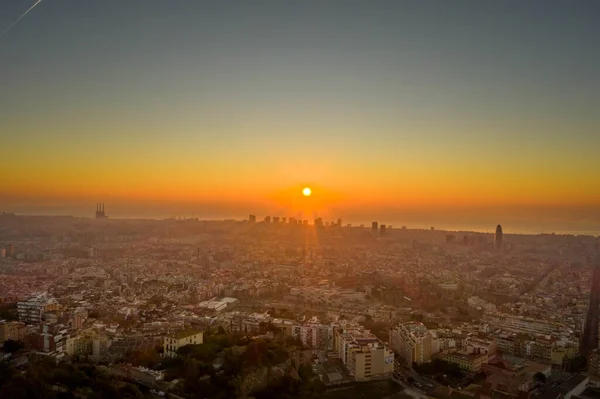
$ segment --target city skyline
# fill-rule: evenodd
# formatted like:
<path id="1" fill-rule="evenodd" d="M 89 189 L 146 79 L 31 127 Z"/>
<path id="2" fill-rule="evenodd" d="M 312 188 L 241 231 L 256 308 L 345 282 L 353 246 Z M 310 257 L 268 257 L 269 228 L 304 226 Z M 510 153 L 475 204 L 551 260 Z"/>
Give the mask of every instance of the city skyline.
<path id="1" fill-rule="evenodd" d="M 104 198 L 123 217 L 201 214 L 210 218 L 239 217 L 251 212 L 272 213 L 280 209 L 368 222 L 373 218 L 428 224 L 486 224 L 501 221 L 531 223 L 533 231 L 553 231 L 545 222 L 552 218 L 557 231 L 595 231 L 600 221 L 600 160 L 595 154 L 600 138 L 596 135 L 600 60 L 594 41 L 600 33 L 594 19 L 599 7 L 594 1 L 580 1 L 577 8 L 550 1 L 542 8 L 519 2 L 460 2 L 431 8 L 432 2 L 405 2 L 379 7 L 361 2 L 327 3 L 307 1 L 289 7 L 267 2 L 250 6 L 240 2 L 217 4 L 151 1 L 125 3 L 111 0 L 100 3 L 42 2 L 0 39 L 0 131 L 7 144 L 0 149 L 0 209 L 20 213 L 61 213 L 81 215 L 96 198 Z M 22 1 L 9 0 L 0 5 L 0 27 L 8 26 L 28 8 Z M 299 190 L 307 185 L 315 191 L 309 201 Z"/>

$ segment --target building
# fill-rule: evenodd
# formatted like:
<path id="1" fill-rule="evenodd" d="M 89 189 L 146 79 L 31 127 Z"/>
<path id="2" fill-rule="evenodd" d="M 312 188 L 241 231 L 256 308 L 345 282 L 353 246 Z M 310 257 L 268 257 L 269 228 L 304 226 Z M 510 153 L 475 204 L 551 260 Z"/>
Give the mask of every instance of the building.
<path id="1" fill-rule="evenodd" d="M 13 321 L 2 321 L 0 324 L 0 344 L 8 340 L 19 341 L 23 341 L 28 331 L 27 325 L 25 323 Z"/>
<path id="2" fill-rule="evenodd" d="M 256 221 L 256 216 L 252 214 L 250 214 L 249 217 L 249 223 L 255 223 Z"/>
<path id="3" fill-rule="evenodd" d="M 580 343 L 580 354 L 586 356 L 594 349 L 598 348 L 598 342 L 599 336 L 598 332 L 599 324 L 600 289 L 600 252 L 596 256 L 592 279 L 590 297 L 583 332 Z"/>
<path id="4" fill-rule="evenodd" d="M 77 330 L 82 328 L 84 323 L 88 316 L 88 313 L 86 309 L 81 308 L 76 310 L 75 310 L 72 315 L 70 320 L 72 328 Z"/>
<path id="5" fill-rule="evenodd" d="M 589 352 L 587 361 L 588 369 L 589 374 L 593 376 L 600 376 L 600 352 L 597 348 Z"/>
<path id="6" fill-rule="evenodd" d="M 97 203 L 97 207 L 95 215 L 96 220 L 97 219 L 105 219 L 109 217 L 105 214 L 104 203 Z"/>
<path id="7" fill-rule="evenodd" d="M 502 227 L 499 223 L 499 225 L 497 225 L 494 240 L 495 249 L 499 252 L 502 251 L 503 245 L 503 234 Z"/>
<path id="8" fill-rule="evenodd" d="M 274 217 L 273 218 L 273 222 L 274 224 L 278 224 L 280 220 L 280 218 L 276 216 Z"/>
<path id="9" fill-rule="evenodd" d="M 24 340 L 26 348 L 35 350 L 39 352 L 52 353 L 67 353 L 67 342 L 70 337 L 70 332 L 67 326 L 60 324 L 42 324 L 37 332 L 27 335 Z"/>
<path id="10" fill-rule="evenodd" d="M 435 355 L 435 357 L 448 363 L 457 365 L 461 370 L 471 373 L 477 373 L 481 370 L 483 365 L 487 363 L 488 359 L 488 355 L 481 353 L 474 353 L 460 352 L 443 352 Z"/>
<path id="11" fill-rule="evenodd" d="M 92 356 L 96 359 L 100 359 L 107 354 L 112 342 L 108 338 L 105 334 L 100 334 L 94 338 L 92 342 Z"/>
<path id="12" fill-rule="evenodd" d="M 366 330 L 357 329 L 344 330 L 336 330 L 336 351 L 352 376 L 358 381 L 363 381 L 372 379 L 387 378 L 392 375 L 394 367 L 394 353 L 383 343 L 376 337 Z"/>
<path id="13" fill-rule="evenodd" d="M 271 217 L 269 216 L 265 216 L 264 221 L 264 223 L 268 223 L 267 224 L 271 223 Z"/>
<path id="14" fill-rule="evenodd" d="M 291 331 L 291 335 L 300 339 L 304 345 L 311 348 L 328 349 L 333 349 L 333 328 L 328 325 L 313 323 L 309 323 L 305 324 L 293 324 Z"/>
<path id="15" fill-rule="evenodd" d="M 373 223 L 372 221 L 372 234 L 376 235 L 378 232 L 378 222 L 374 221 Z"/>
<path id="16" fill-rule="evenodd" d="M 413 363 L 420 364 L 430 361 L 432 354 L 432 336 L 428 329 L 420 322 L 406 322 L 394 327 L 390 333 L 390 345 L 392 349 L 399 357 L 401 362 L 411 368 Z"/>
<path id="17" fill-rule="evenodd" d="M 384 224 L 383 223 L 380 227 L 380 235 L 382 236 L 386 234 L 386 225 Z"/>
<path id="18" fill-rule="evenodd" d="M 179 331 L 171 334 L 164 337 L 163 350 L 164 348 L 164 356 L 168 357 L 172 357 L 176 356 L 178 349 L 186 345 L 195 345 L 203 343 L 203 332 L 198 330 L 192 329 L 187 329 L 189 330 Z"/>
<path id="19" fill-rule="evenodd" d="M 490 357 L 494 356 L 497 352 L 497 344 L 495 338 L 482 338 L 469 336 L 465 340 L 463 348 L 468 352 L 466 353 L 479 353 L 484 354 Z"/>
<path id="20" fill-rule="evenodd" d="M 384 344 L 380 340 L 374 341 L 370 340 L 356 339 L 349 347 L 350 354 L 349 356 L 348 369 L 351 375 L 358 381 L 362 381 L 377 378 L 383 378 L 392 376 L 394 365 L 394 353 Z"/>
<path id="21" fill-rule="evenodd" d="M 537 396 L 536 399 L 569 399 L 572 397 L 577 397 L 588 387 L 590 380 L 589 376 L 581 374 L 575 374 L 570 377 L 559 385 L 553 387 Z"/>
<path id="22" fill-rule="evenodd" d="M 484 321 L 489 324 L 492 329 L 501 329 L 512 332 L 531 334 L 536 334 L 551 335 L 560 332 L 564 329 L 564 325 L 550 320 L 546 320 L 503 313 L 484 314 Z"/>
<path id="23" fill-rule="evenodd" d="M 22 301 L 18 302 L 17 306 L 19 318 L 20 321 L 29 324 L 39 324 L 42 320 L 44 313 L 58 310 L 58 303 L 53 297 L 46 293 L 42 293 Z"/>

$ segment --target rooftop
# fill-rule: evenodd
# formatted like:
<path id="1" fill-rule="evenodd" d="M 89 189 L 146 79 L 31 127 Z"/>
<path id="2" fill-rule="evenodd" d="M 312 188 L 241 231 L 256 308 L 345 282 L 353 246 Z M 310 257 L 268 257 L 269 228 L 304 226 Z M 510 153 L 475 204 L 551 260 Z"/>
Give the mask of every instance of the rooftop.
<path id="1" fill-rule="evenodd" d="M 202 331 L 195 329 L 188 329 L 186 330 L 178 331 L 167 335 L 168 338 L 181 339 L 182 339 L 193 336 L 202 332 Z"/>

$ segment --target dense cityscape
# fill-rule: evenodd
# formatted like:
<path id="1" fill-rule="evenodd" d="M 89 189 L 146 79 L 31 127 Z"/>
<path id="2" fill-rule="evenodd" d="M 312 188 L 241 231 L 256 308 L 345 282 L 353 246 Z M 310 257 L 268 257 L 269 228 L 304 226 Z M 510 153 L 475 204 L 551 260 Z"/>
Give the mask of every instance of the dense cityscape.
<path id="1" fill-rule="evenodd" d="M 445 0 L 229 0 L 0 0 L 0 399 L 600 399 L 600 29 L 600 1 Z"/>
<path id="2" fill-rule="evenodd" d="M 498 225 L 494 234 L 409 229 L 375 222 L 370 226 L 344 225 L 341 220 L 331 221 L 249 216 L 247 220 L 204 221 L 195 219 L 137 220 L 110 219 L 99 203 L 94 218 L 20 216 L 6 213 L 0 216 L 0 340 L 3 344 L 3 365 L 15 375 L 32 373 L 35 367 L 68 367 L 90 367 L 108 378 L 113 390 L 102 394 L 126 397 L 296 397 L 355 397 L 363 388 L 371 397 L 496 398 L 593 398 L 600 383 L 597 300 L 590 296 L 593 280 L 598 292 L 600 262 L 596 259 L 597 237 L 555 234 L 515 235 Z M 65 397 L 86 397 L 100 389 L 58 379 L 33 388 Z M 18 379 L 4 380 L 0 396 L 19 391 Z"/>

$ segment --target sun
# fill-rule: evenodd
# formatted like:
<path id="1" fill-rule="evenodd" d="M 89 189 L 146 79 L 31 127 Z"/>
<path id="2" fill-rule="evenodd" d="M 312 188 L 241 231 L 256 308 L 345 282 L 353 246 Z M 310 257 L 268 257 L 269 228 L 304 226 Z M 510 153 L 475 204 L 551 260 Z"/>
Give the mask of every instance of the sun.
<path id="1" fill-rule="evenodd" d="M 308 187 L 306 187 L 302 190 L 302 194 L 307 197 L 311 195 L 312 194 L 312 190 Z"/>

